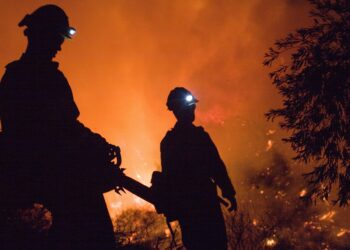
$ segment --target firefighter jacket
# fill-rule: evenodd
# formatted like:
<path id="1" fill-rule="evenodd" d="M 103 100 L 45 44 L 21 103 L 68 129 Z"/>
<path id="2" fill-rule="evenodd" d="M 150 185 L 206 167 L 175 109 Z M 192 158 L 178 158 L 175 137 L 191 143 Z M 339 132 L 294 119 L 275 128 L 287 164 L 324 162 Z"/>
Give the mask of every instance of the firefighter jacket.
<path id="1" fill-rule="evenodd" d="M 13 203 L 38 202 L 42 203 L 52 211 L 54 218 L 52 232 L 53 242 L 65 244 L 61 249 L 76 249 L 80 248 L 103 249 L 104 243 L 110 247 L 114 246 L 113 230 L 102 193 L 112 189 L 116 186 L 115 180 L 116 170 L 108 165 L 108 155 L 109 145 L 104 138 L 93 132 L 78 121 L 79 111 L 74 101 L 71 89 L 67 80 L 63 74 L 58 68 L 58 63 L 50 61 L 41 61 L 23 54 L 20 60 L 8 64 L 0 85 L 0 115 L 4 140 L 1 146 L 4 150 L 0 158 L 2 162 L 1 176 L 2 196 L 7 203 L 11 199 Z"/>
<path id="2" fill-rule="evenodd" d="M 231 197 L 235 195 L 235 191 L 229 177 L 225 166 L 220 156 L 216 147 L 207 132 L 201 127 L 197 127 L 192 124 L 184 126 L 177 123 L 173 129 L 167 133 L 161 143 L 161 158 L 162 170 L 169 184 L 172 194 L 174 192 L 185 208 L 189 207 L 201 209 L 209 204 L 217 203 L 216 186 L 219 186 L 224 197 Z M 178 204 L 180 202 L 174 201 Z"/>

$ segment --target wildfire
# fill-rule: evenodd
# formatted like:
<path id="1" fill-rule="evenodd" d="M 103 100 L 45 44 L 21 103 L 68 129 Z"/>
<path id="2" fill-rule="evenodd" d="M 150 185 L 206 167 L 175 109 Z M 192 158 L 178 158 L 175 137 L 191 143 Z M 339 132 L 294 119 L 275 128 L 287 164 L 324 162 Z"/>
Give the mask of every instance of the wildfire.
<path id="1" fill-rule="evenodd" d="M 320 221 L 327 220 L 333 222 L 333 218 L 336 213 L 334 210 L 332 210 L 328 212 L 323 215 L 319 218 Z"/>

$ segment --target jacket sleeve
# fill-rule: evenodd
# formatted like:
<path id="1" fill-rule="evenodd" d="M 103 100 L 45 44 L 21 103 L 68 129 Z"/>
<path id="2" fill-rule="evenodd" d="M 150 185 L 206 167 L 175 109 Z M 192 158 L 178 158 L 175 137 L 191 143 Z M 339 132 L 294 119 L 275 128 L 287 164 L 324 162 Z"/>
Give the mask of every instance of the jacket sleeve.
<path id="1" fill-rule="evenodd" d="M 169 168 L 171 163 L 170 156 L 168 154 L 166 139 L 167 136 L 165 136 L 161 142 L 160 146 L 161 160 L 161 169 L 163 174 L 168 175 L 169 173 Z"/>
<path id="2" fill-rule="evenodd" d="M 62 107 L 65 107 L 68 116 L 63 117 L 62 122 L 65 124 L 61 127 L 67 127 L 69 130 L 63 130 L 64 135 L 62 136 L 63 140 L 67 140 L 70 145 L 73 141 L 78 148 L 78 151 L 85 151 L 85 156 L 83 161 L 86 161 L 86 166 L 85 170 L 89 172 L 89 179 L 95 181 L 91 186 L 95 187 L 104 192 L 108 191 L 114 188 L 117 184 L 119 170 L 113 167 L 110 163 L 112 159 L 110 155 L 113 146 L 107 142 L 106 139 L 99 134 L 94 132 L 78 120 L 79 112 L 76 104 L 75 104 L 72 92 L 67 81 L 65 81 L 65 89 L 62 95 Z"/>
<path id="3" fill-rule="evenodd" d="M 2 123 L 1 121 L 2 117 L 3 101 L 3 82 L 6 80 L 4 80 L 6 76 L 6 71 L 5 73 L 1 79 L 0 82 L 0 131 L 4 130 L 3 129 L 2 127 Z"/>
<path id="4" fill-rule="evenodd" d="M 224 163 L 220 156 L 218 151 L 215 145 L 209 135 L 205 132 L 207 141 L 208 141 L 209 147 L 209 152 L 211 164 L 211 176 L 214 181 L 220 188 L 222 192 L 222 195 L 226 198 L 230 197 L 235 196 L 236 193 L 232 183 L 229 176 L 228 175 L 225 164 Z"/>
<path id="5" fill-rule="evenodd" d="M 171 182 L 176 181 L 181 173 L 180 173 L 178 168 L 176 167 L 182 164 L 179 160 L 177 156 L 178 148 L 173 144 L 173 140 L 172 132 L 168 131 L 166 135 L 162 141 L 160 146 L 161 152 L 161 166 L 162 172 L 167 179 L 167 180 Z"/>

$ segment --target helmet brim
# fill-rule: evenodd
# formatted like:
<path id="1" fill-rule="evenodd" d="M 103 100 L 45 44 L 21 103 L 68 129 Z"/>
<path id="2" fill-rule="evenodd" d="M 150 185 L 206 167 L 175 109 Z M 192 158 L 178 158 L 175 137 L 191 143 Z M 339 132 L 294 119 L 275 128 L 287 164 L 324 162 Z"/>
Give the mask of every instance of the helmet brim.
<path id="1" fill-rule="evenodd" d="M 72 27 L 67 27 L 69 28 L 66 28 L 64 32 L 62 34 L 63 37 L 67 39 L 72 39 L 73 37 L 76 33 L 76 29 Z"/>

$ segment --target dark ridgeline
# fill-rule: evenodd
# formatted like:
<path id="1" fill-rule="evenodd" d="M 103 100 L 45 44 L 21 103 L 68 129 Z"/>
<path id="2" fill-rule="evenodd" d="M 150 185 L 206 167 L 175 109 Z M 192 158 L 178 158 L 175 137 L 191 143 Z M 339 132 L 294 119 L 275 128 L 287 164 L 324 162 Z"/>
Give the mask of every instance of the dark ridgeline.
<path id="1" fill-rule="evenodd" d="M 58 63 L 52 61 L 65 39 L 70 38 L 76 31 L 68 25 L 68 18 L 62 9 L 54 5 L 45 5 L 25 17 L 18 25 L 27 27 L 24 32 L 28 39 L 28 47 L 20 59 L 8 64 L 0 85 L 0 113 L 2 125 L 1 142 L 1 188 L 1 201 L 2 215 L 0 228 L 1 240 L 1 248 L 19 249 L 23 248 L 74 249 L 115 249 L 113 229 L 103 196 L 103 192 L 113 189 L 117 184 L 119 173 L 110 161 L 119 153 L 119 148 L 110 144 L 98 134 L 94 133 L 78 121 L 79 111 L 76 105 L 68 82 L 63 74 L 58 68 Z M 48 236 L 48 242 L 40 242 L 33 247 L 31 240 L 13 232 L 5 214 L 20 208 L 30 207 L 34 203 L 42 203 L 52 212 L 53 223 Z"/>
<path id="2" fill-rule="evenodd" d="M 224 221 L 220 206 L 220 202 L 217 195 L 216 187 L 219 186 L 222 191 L 222 195 L 231 202 L 230 210 L 236 210 L 237 206 L 234 188 L 227 173 L 226 168 L 220 157 L 217 149 L 207 132 L 201 127 L 193 125 L 195 117 L 196 100 L 189 91 L 184 88 L 176 88 L 170 92 L 168 99 L 167 106 L 175 115 L 177 122 L 172 130 L 168 132 L 161 143 L 161 155 L 162 173 L 166 182 L 166 192 L 170 199 L 168 204 L 171 208 L 170 219 L 178 219 L 181 228 L 184 246 L 190 250 L 194 249 L 198 250 L 213 249 L 227 249 L 227 240 Z"/>

